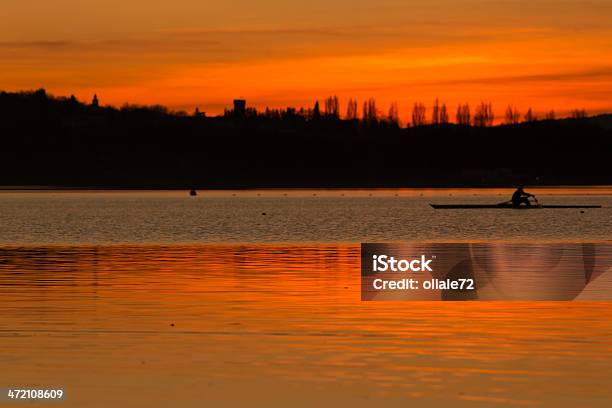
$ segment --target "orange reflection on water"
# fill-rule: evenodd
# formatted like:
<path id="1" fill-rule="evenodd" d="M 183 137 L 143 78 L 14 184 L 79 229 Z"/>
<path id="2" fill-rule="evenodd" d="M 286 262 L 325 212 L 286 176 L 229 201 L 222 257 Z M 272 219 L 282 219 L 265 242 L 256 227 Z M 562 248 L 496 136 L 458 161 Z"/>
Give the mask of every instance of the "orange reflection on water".
<path id="1" fill-rule="evenodd" d="M 412 402 L 420 406 L 483 404 L 553 406 L 606 406 L 612 374 L 612 302 L 360 302 L 359 245 L 312 245 L 223 245 L 0 248 L 0 301 L 1 383 L 13 385 L 64 385 L 68 390 L 67 406 L 168 406 L 169 399 L 178 406 L 254 404 L 312 406 L 326 403 L 371 406 L 373 402 L 393 406 Z"/>

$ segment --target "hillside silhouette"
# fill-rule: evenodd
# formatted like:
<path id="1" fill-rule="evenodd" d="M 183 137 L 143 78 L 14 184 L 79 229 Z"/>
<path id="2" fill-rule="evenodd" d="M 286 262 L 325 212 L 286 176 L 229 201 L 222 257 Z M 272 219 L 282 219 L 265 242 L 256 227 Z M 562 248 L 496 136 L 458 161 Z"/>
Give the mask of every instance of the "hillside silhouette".
<path id="1" fill-rule="evenodd" d="M 98 105 L 98 98 L 87 104 L 72 98 L 52 98 L 43 89 L 34 92 L 0 93 L 0 130 L 1 140 L 0 185 L 22 185 L 109 188 L 243 188 L 266 187 L 380 187 L 506 186 L 520 183 L 532 185 L 583 185 L 612 184 L 612 116 L 605 115 L 589 118 L 579 112 L 571 119 L 530 120 L 525 123 L 511 122 L 518 115 L 509 107 L 506 115 L 510 124 L 491 126 L 493 117 L 481 116 L 476 127 L 468 120 L 461 125 L 448 123 L 446 107 L 433 114 L 446 120 L 426 125 L 423 106 L 415 104 L 413 126 L 404 128 L 398 126 L 396 106 L 386 119 L 377 118 L 375 106 L 364 105 L 364 117 L 357 119 L 357 102 L 349 101 L 349 119 L 339 119 L 337 100 L 330 99 L 308 111 L 291 109 L 258 112 L 238 103 L 239 111 L 231 110 L 220 116 L 207 117 L 198 110 L 193 115 L 171 112 L 161 106 L 126 106 L 119 108 Z M 491 105 L 483 104 L 482 115 L 487 115 Z M 461 118 L 461 106 L 456 117 Z"/>

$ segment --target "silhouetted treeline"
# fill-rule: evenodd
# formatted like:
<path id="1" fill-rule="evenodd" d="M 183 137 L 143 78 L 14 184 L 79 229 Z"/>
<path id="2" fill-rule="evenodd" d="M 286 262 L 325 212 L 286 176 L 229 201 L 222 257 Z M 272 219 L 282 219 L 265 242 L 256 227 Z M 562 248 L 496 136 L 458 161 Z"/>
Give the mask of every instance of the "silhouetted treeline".
<path id="1" fill-rule="evenodd" d="M 526 122 L 519 123 L 522 115 L 513 107 L 507 107 L 504 126 L 491 126 L 494 116 L 491 104 L 483 103 L 471 113 L 468 105 L 460 105 L 456 114 L 458 125 L 449 123 L 450 113 L 445 104 L 435 103 L 431 122 L 427 121 L 424 104 L 415 104 L 412 114 L 413 127 L 400 128 L 396 103 L 392 105 L 387 116 L 380 117 L 374 99 L 365 101 L 359 120 L 357 101 L 351 100 L 347 108 L 348 119 L 341 119 L 337 97 L 330 98 L 308 110 L 287 109 L 259 112 L 249 108 L 239 114 L 229 111 L 218 117 L 209 117 L 198 111 L 193 115 L 171 112 L 160 106 L 114 108 L 82 103 L 73 98 L 54 98 L 40 91 L 23 93 L 0 93 L 0 185 L 171 188 L 323 187 L 480 186 L 527 184 L 612 184 L 612 116 L 586 117 L 586 113 L 577 112 L 572 119 L 555 120 L 553 112 L 538 122 L 529 109 L 524 115 Z"/>

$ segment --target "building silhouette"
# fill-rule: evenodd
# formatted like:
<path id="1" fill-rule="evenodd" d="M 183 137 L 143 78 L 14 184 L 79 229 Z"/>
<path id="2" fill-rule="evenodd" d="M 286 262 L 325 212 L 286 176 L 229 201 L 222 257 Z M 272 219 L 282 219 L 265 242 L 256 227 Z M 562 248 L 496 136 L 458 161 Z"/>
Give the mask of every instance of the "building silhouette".
<path id="1" fill-rule="evenodd" d="M 241 117 L 245 116 L 246 112 L 246 100 L 244 99 L 236 99 L 233 101 L 234 109 L 234 114 Z"/>

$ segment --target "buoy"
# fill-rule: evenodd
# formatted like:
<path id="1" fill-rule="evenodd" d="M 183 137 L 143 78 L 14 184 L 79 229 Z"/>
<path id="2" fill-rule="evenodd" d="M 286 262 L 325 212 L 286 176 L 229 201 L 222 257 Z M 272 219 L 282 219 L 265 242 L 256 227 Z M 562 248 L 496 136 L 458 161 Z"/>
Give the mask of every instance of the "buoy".
<path id="1" fill-rule="evenodd" d="M 197 193 L 195 189 L 191 189 L 189 193 L 190 196 L 197 196 Z"/>

